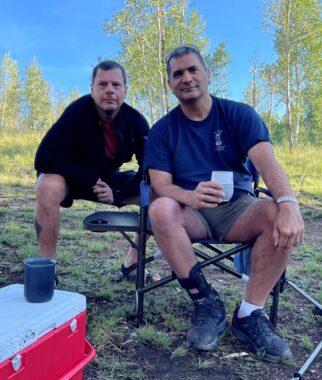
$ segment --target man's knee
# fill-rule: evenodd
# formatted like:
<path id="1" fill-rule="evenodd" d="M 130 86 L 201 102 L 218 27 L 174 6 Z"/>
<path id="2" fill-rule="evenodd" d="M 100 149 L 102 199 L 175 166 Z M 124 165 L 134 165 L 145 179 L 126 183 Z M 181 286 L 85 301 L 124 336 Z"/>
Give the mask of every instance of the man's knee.
<path id="1" fill-rule="evenodd" d="M 276 220 L 277 212 L 277 205 L 273 202 L 275 201 L 268 201 L 264 203 L 263 202 L 263 206 L 260 211 L 257 219 L 262 225 L 263 230 L 266 231 L 264 230 L 272 231 Z"/>
<path id="2" fill-rule="evenodd" d="M 272 237 L 274 226 L 276 219 L 277 212 L 277 208 L 274 202 L 269 200 L 261 200 L 250 205 L 235 221 L 229 230 L 225 235 L 224 240 L 231 241 L 251 241 L 257 239 L 257 237 L 265 235 Z"/>
<path id="3" fill-rule="evenodd" d="M 161 197 L 154 200 L 151 204 L 149 208 L 149 215 L 152 225 L 159 226 L 176 219 L 173 218 L 177 218 L 180 211 L 181 207 L 176 201 L 168 197 Z"/>
<path id="4" fill-rule="evenodd" d="M 61 176 L 57 174 L 42 174 L 37 178 L 36 191 L 36 199 L 38 203 L 43 205 L 48 204 L 60 204 L 65 197 L 67 193 L 67 187 L 65 179 Z"/>
<path id="5" fill-rule="evenodd" d="M 274 224 L 276 220 L 277 211 L 277 207 L 273 200 L 263 200 L 256 203 L 252 206 L 250 206 L 248 217 L 242 222 L 246 222 L 246 225 L 253 226 L 260 231 L 258 233 L 262 233 L 266 231 L 272 231 Z"/>
<path id="6" fill-rule="evenodd" d="M 276 220 L 277 210 L 276 204 L 273 201 L 267 200 L 261 202 L 258 202 L 253 211 L 246 220 L 240 220 L 244 223 L 246 230 L 246 235 L 249 230 L 250 232 L 251 238 L 266 237 L 272 240 L 273 236 L 274 225 Z"/>

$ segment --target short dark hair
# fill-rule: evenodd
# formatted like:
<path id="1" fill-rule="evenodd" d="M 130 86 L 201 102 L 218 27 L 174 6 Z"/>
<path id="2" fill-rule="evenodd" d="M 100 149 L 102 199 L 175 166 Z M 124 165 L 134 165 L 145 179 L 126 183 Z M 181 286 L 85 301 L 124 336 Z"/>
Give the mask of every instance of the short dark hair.
<path id="1" fill-rule="evenodd" d="M 104 71 L 106 71 L 114 69 L 118 69 L 121 71 L 123 78 L 125 86 L 126 84 L 126 74 L 124 69 L 123 66 L 118 63 L 118 62 L 110 60 L 106 60 L 99 62 L 94 68 L 92 74 L 91 83 L 93 84 L 95 80 L 95 78 L 97 74 L 98 69 L 100 69 Z"/>
<path id="2" fill-rule="evenodd" d="M 204 68 L 207 69 L 207 66 L 204 59 L 201 54 L 200 51 L 197 46 L 193 45 L 184 45 L 174 48 L 166 57 L 166 69 L 168 77 L 169 79 L 170 77 L 170 63 L 171 59 L 183 56 L 189 54 L 195 54 Z"/>

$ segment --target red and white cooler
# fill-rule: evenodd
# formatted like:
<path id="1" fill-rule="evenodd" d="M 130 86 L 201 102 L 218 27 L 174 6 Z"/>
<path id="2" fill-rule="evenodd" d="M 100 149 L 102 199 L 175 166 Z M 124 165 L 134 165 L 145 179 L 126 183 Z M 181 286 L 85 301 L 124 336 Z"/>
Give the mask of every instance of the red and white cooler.
<path id="1" fill-rule="evenodd" d="M 51 301 L 43 303 L 28 303 L 25 299 L 23 293 L 23 285 L 14 284 L 0 289 L 0 380 L 82 380 L 84 368 L 95 355 L 94 349 L 85 338 L 86 322 L 86 298 L 82 295 L 77 293 L 55 290 Z"/>

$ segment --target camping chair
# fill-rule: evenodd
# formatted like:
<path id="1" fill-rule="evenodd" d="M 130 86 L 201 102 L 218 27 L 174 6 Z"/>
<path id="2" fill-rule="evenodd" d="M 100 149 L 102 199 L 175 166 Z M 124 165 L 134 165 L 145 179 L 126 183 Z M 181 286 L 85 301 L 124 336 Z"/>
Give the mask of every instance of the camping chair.
<path id="1" fill-rule="evenodd" d="M 144 297 L 145 293 L 164 285 L 176 279 L 175 273 L 172 273 L 156 282 L 146 285 L 144 280 L 146 264 L 159 258 L 162 254 L 158 252 L 146 258 L 146 241 L 147 235 L 152 233 L 148 218 L 148 209 L 150 202 L 150 186 L 146 178 L 141 182 L 140 189 L 140 209 L 139 213 L 135 212 L 115 211 L 104 211 L 96 212 L 88 216 L 84 220 L 84 228 L 94 232 L 98 232 L 119 231 L 130 244 L 130 245 L 138 250 L 137 276 L 136 287 L 136 305 L 137 319 L 139 324 L 143 324 L 144 314 Z M 219 247 L 223 245 L 211 240 L 198 240 L 192 241 L 194 252 L 201 260 L 201 269 L 209 265 L 214 265 L 224 271 L 244 281 L 248 281 L 249 260 L 252 243 L 236 244 L 232 247 L 227 249 Z M 269 318 L 272 325 L 276 328 L 278 316 L 279 295 L 283 290 L 286 283 L 294 289 L 300 292 L 308 301 L 312 302 L 316 309 L 316 314 L 322 313 L 322 306 L 287 278 L 285 272 L 284 273 L 274 287 L 271 293 L 272 299 Z M 322 341 L 304 364 L 299 371 L 294 374 L 294 379 L 302 379 L 302 377 L 309 367 L 318 356 L 322 348 Z M 267 190 L 259 187 L 259 176 L 253 170 L 254 190 L 257 197 L 261 193 L 270 195 Z M 128 234 L 128 232 L 139 232 L 139 246 L 136 245 Z M 238 269 L 236 269 L 222 261 L 226 259 L 234 261 Z M 215 255 L 210 255 L 204 252 L 202 248 L 206 248 L 211 251 Z"/>
<path id="2" fill-rule="evenodd" d="M 86 217 L 83 222 L 84 228 L 94 232 L 101 232 L 116 231 L 120 232 L 133 248 L 138 250 L 136 293 L 137 318 L 140 325 L 143 321 L 144 313 L 144 294 L 154 289 L 164 285 L 176 279 L 176 277 L 174 273 L 158 281 L 145 286 L 144 280 L 145 268 L 146 264 L 161 257 L 161 253 L 159 251 L 146 259 L 146 239 L 148 234 L 153 234 L 148 219 L 148 209 L 150 202 L 150 186 L 146 177 L 140 184 L 140 212 L 114 211 L 104 211 L 96 212 Z M 227 250 L 220 249 L 215 241 L 207 240 L 193 240 L 195 254 L 202 259 L 201 268 L 212 264 L 240 279 L 247 281 L 248 277 L 247 273 L 243 273 L 223 263 L 222 260 L 227 258 L 233 260 L 234 255 L 240 253 L 241 258 L 235 261 L 241 270 L 241 264 L 243 264 L 242 256 L 248 253 L 252 246 L 252 243 L 238 244 Z M 277 320 L 278 300 L 280 289 L 279 281 L 274 288 L 273 293 L 273 301 L 270 316 L 271 323 L 276 326 Z M 250 163 L 250 169 L 252 173 L 254 181 L 254 187 L 257 195 L 261 192 L 266 192 L 265 190 L 258 187 L 259 177 L 255 169 Z M 139 233 L 139 246 L 137 247 L 128 232 L 135 232 Z M 201 245 L 216 254 L 215 256 L 210 256 L 198 248 L 196 244 Z"/>
<path id="3" fill-rule="evenodd" d="M 224 271 L 246 282 L 248 281 L 250 252 L 253 243 L 237 243 L 231 248 L 226 249 L 217 247 L 225 243 L 219 244 L 215 241 L 208 239 L 206 240 L 196 240 L 192 241 L 193 249 L 197 257 L 201 259 L 201 268 L 211 265 L 215 265 Z M 146 259 L 146 247 L 145 243 L 147 234 L 151 232 L 148 221 L 148 210 L 150 198 L 150 187 L 146 179 L 141 183 L 140 194 L 140 203 L 139 246 L 138 269 L 136 292 L 137 312 L 137 318 L 139 323 L 143 323 L 144 311 L 144 294 L 152 290 L 170 282 L 176 279 L 176 275 L 172 272 L 170 275 L 158 281 L 148 285 L 144 284 L 145 263 L 155 259 L 155 257 Z M 274 287 L 272 291 L 272 304 L 270 310 L 270 321 L 276 328 L 277 322 L 279 295 L 281 286 L 281 280 L 279 280 Z M 261 193 L 270 194 L 264 189 L 259 187 L 259 175 L 249 160 L 249 166 L 252 173 L 255 192 L 257 197 Z M 234 262 L 237 268 L 235 269 L 223 262 L 224 258 Z M 200 245 L 216 255 L 211 256 L 199 248 Z M 242 259 L 245 255 L 246 259 Z"/>

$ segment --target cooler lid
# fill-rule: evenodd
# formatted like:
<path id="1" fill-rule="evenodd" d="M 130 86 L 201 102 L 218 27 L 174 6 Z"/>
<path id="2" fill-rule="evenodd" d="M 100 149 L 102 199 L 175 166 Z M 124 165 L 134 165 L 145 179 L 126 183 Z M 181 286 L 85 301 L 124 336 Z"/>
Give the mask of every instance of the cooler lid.
<path id="1" fill-rule="evenodd" d="M 41 303 L 30 303 L 25 300 L 24 295 L 24 286 L 20 284 L 14 284 L 0 289 L 0 363 L 25 348 L 50 331 L 60 326 L 86 309 L 86 298 L 81 294 L 59 290 L 55 290 L 53 298 L 49 302 Z"/>

